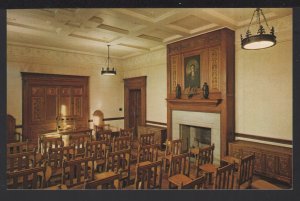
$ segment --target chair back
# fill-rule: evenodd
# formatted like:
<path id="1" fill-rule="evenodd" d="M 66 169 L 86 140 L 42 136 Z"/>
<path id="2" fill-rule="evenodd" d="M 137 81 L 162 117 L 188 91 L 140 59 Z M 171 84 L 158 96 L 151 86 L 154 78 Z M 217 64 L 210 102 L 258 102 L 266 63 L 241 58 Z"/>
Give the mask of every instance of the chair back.
<path id="1" fill-rule="evenodd" d="M 7 154 L 14 154 L 23 152 L 27 152 L 28 150 L 28 141 L 24 141 L 26 142 L 22 142 L 8 143 L 7 146 Z"/>
<path id="2" fill-rule="evenodd" d="M 162 160 L 160 160 L 158 161 L 152 162 L 146 165 L 140 166 L 137 162 L 136 168 L 136 172 L 135 185 L 136 189 L 161 189 L 162 185 L 162 171 L 163 173 L 162 164 Z"/>
<path id="3" fill-rule="evenodd" d="M 204 189 L 205 184 L 206 180 L 206 176 L 204 175 L 201 176 L 195 179 L 190 182 L 185 184 L 181 183 L 181 185 L 177 188 L 182 189 Z"/>
<path id="4" fill-rule="evenodd" d="M 45 179 L 44 181 L 45 175 L 45 167 L 33 167 L 35 168 L 31 168 L 17 171 L 13 172 L 8 172 L 7 175 L 7 188 L 10 189 L 37 189 L 44 188 L 45 186 Z"/>
<path id="5" fill-rule="evenodd" d="M 71 188 L 75 186 L 82 185 L 86 182 L 94 180 L 94 157 L 88 157 L 86 158 L 81 158 L 63 162 L 62 181 L 68 188 Z"/>
<path id="6" fill-rule="evenodd" d="M 126 149 L 128 150 L 124 150 L 113 152 L 108 152 L 106 158 L 106 172 L 109 171 L 111 171 L 116 172 L 121 174 L 121 179 L 127 179 L 129 182 L 130 174 L 130 161 L 131 149 Z"/>
<path id="7" fill-rule="evenodd" d="M 110 130 L 101 130 L 97 132 L 96 133 L 96 140 L 99 141 L 105 141 L 109 143 L 111 142 L 112 136 L 112 131 Z"/>
<path id="8" fill-rule="evenodd" d="M 60 137 L 43 137 L 40 139 L 41 143 L 41 153 L 44 153 L 42 154 L 47 155 L 48 151 L 50 147 L 52 148 L 56 148 L 63 147 L 64 145 L 64 143 L 62 139 L 62 136 L 58 136 Z"/>
<path id="9" fill-rule="evenodd" d="M 157 144 L 154 144 L 150 145 L 143 145 L 145 146 L 139 145 L 138 149 L 138 153 L 137 162 L 138 163 L 145 161 L 149 161 L 154 162 L 158 160 L 158 155 L 159 145 Z"/>
<path id="10" fill-rule="evenodd" d="M 241 185 L 247 183 L 247 184 L 246 188 L 250 188 L 252 183 L 253 177 L 254 168 L 255 156 L 256 155 L 252 154 L 241 158 L 240 161 L 240 163 L 238 167 L 238 173 L 237 184 L 237 188 L 239 189 Z"/>
<path id="11" fill-rule="evenodd" d="M 84 186 L 84 189 L 117 189 L 121 189 L 120 180 L 120 174 L 118 174 L 111 172 L 106 172 L 103 174 L 112 174 L 101 179 L 97 179 L 92 181 L 86 182 Z"/>
<path id="12" fill-rule="evenodd" d="M 199 149 L 198 159 L 197 160 L 199 164 L 200 165 L 209 164 L 213 164 L 214 154 L 213 154 L 215 146 L 214 145 L 213 143 L 211 146 L 209 146 L 202 148 Z"/>
<path id="13" fill-rule="evenodd" d="M 129 128 L 126 129 L 120 129 L 120 133 L 119 131 L 120 135 L 118 136 L 122 137 L 126 137 L 124 136 L 130 137 L 131 141 L 133 137 L 133 129 Z"/>
<path id="14" fill-rule="evenodd" d="M 148 133 L 150 134 L 141 134 L 139 140 L 139 144 L 143 146 L 146 145 L 155 144 L 154 135 L 156 134 L 152 133 Z"/>
<path id="15" fill-rule="evenodd" d="M 63 167 L 62 166 L 64 158 L 64 152 L 62 147 L 54 148 L 50 147 L 48 151 L 47 163 L 48 161 L 47 165 L 54 169 L 58 169 Z"/>
<path id="16" fill-rule="evenodd" d="M 187 176 L 189 176 L 190 172 L 190 157 L 188 153 L 183 153 L 185 154 L 173 155 L 171 157 L 171 161 L 169 171 L 169 177 L 178 174 L 183 174 Z"/>
<path id="17" fill-rule="evenodd" d="M 86 144 L 89 140 L 90 142 L 90 136 L 87 134 L 74 134 L 76 135 L 71 135 L 70 138 L 70 143 L 68 144 L 73 145 L 75 146 L 75 157 L 84 157 L 85 154 Z"/>
<path id="18" fill-rule="evenodd" d="M 234 180 L 235 174 L 234 176 L 235 168 L 235 163 L 233 163 L 228 165 L 227 165 L 223 167 L 217 168 L 214 184 L 214 189 L 233 189 L 234 185 Z"/>
<path id="19" fill-rule="evenodd" d="M 107 149 L 106 150 L 107 144 L 106 146 L 106 141 L 94 141 L 90 142 L 87 142 L 86 146 L 85 157 L 90 157 L 95 156 L 93 157 L 97 160 L 99 159 L 103 159 L 105 160 Z"/>
<path id="20" fill-rule="evenodd" d="M 18 171 L 25 169 L 32 168 L 36 166 L 36 153 L 35 151 L 31 151 L 29 152 L 25 152 L 13 154 L 7 154 L 7 172 L 11 172 Z"/>
<path id="21" fill-rule="evenodd" d="M 125 136 L 123 137 L 117 137 L 113 138 L 111 146 L 111 151 L 113 152 L 123 150 L 129 149 L 131 146 L 131 140 L 129 136 Z"/>
<path id="22" fill-rule="evenodd" d="M 181 139 L 177 139 L 179 140 L 167 140 L 166 142 L 166 146 L 165 155 L 173 154 L 174 155 L 178 155 L 182 153 L 182 146 L 183 140 Z"/>

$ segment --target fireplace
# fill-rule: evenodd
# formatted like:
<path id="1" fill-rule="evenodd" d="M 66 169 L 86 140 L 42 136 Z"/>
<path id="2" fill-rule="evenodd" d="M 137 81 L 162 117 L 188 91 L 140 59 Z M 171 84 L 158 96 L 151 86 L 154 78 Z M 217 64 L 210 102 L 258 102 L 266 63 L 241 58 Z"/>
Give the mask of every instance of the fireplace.
<path id="1" fill-rule="evenodd" d="M 196 112 L 192 111 L 188 111 L 172 110 L 172 139 L 179 139 L 183 138 L 184 142 L 183 149 L 187 150 L 190 147 L 205 146 L 206 144 L 210 144 L 215 143 L 214 158 L 214 163 L 218 164 L 220 160 L 220 114 L 218 113 Z M 193 138 L 197 139 L 202 142 L 197 144 L 195 143 Z"/>
<path id="2" fill-rule="evenodd" d="M 183 152 L 188 151 L 189 148 L 202 147 L 206 146 L 211 145 L 211 128 L 202 127 L 196 126 L 187 125 L 183 124 L 180 124 L 180 138 L 183 139 Z"/>

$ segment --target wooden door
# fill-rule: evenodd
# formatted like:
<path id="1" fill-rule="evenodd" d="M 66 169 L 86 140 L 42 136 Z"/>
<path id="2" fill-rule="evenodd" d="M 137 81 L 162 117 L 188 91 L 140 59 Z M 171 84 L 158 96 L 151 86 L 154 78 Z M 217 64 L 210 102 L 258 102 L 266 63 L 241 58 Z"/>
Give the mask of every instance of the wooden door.
<path id="1" fill-rule="evenodd" d="M 138 125 L 144 126 L 146 123 L 146 76 L 141 76 L 143 77 L 139 77 L 124 79 L 124 117 L 125 115 L 124 123 L 124 127 L 127 128 L 133 128 L 134 130 L 134 137 L 137 137 L 137 129 Z"/>
<path id="2" fill-rule="evenodd" d="M 134 136 L 137 136 L 137 128 L 140 124 L 141 126 L 141 90 L 139 89 L 135 89 L 137 90 L 130 90 L 129 93 L 129 126 L 130 128 L 134 128 Z"/>

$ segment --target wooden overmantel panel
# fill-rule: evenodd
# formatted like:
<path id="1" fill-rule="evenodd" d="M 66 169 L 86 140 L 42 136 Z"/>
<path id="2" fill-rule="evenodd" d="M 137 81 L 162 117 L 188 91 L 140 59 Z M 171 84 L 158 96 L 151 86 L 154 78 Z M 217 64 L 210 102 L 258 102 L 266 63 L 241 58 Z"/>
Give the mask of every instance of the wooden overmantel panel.
<path id="1" fill-rule="evenodd" d="M 167 113 L 168 139 L 172 139 L 172 110 L 178 110 L 220 113 L 221 117 L 221 156 L 227 154 L 227 150 L 228 142 L 232 141 L 235 125 L 235 118 L 234 87 L 235 75 L 234 71 L 235 51 L 234 38 L 235 34 L 234 31 L 226 28 L 222 29 L 170 44 L 167 47 L 167 99 L 168 111 Z M 196 64 L 197 68 L 199 82 L 193 87 L 193 95 L 190 97 L 190 87 L 188 75 L 189 71 L 188 66 L 192 64 Z M 205 81 L 209 87 L 209 98 L 204 100 L 202 88 Z M 176 99 L 176 87 L 178 83 L 181 87 L 181 97 Z"/>

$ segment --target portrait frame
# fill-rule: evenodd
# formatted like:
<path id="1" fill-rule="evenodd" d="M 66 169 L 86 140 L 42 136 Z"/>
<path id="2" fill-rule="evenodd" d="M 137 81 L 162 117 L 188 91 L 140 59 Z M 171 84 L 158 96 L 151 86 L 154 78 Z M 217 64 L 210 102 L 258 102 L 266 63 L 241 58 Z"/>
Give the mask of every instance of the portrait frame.
<path id="1" fill-rule="evenodd" d="M 188 89 L 192 88 L 196 89 L 197 88 L 201 88 L 201 73 L 200 58 L 200 54 L 195 54 L 197 55 L 193 55 L 184 57 L 184 80 L 183 78 L 184 85 L 184 89 Z M 191 72 L 194 71 L 194 73 Z"/>

